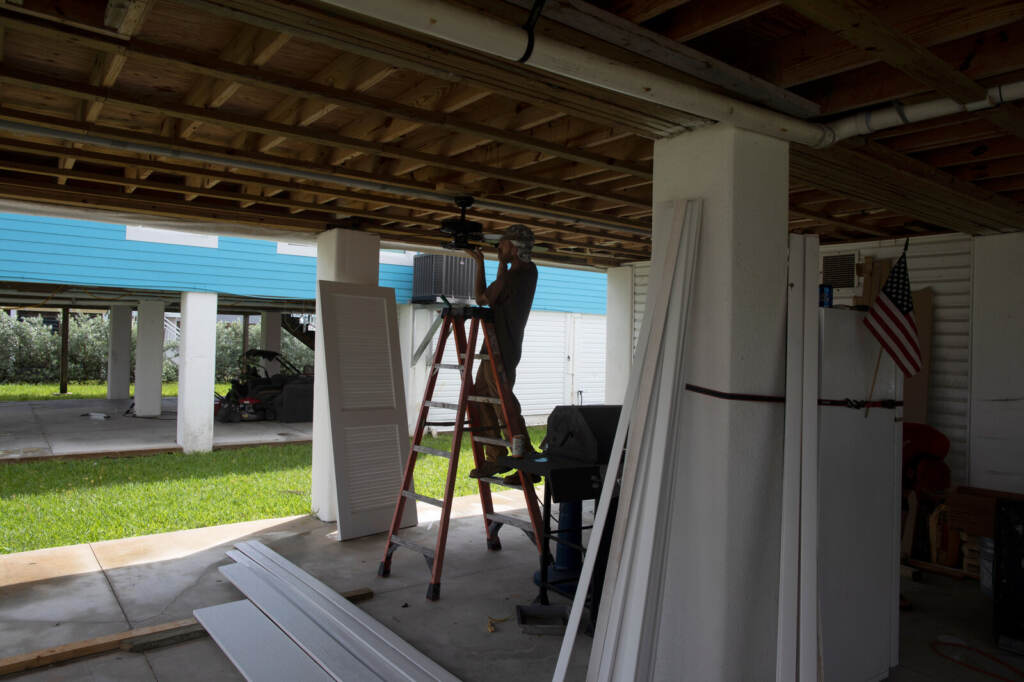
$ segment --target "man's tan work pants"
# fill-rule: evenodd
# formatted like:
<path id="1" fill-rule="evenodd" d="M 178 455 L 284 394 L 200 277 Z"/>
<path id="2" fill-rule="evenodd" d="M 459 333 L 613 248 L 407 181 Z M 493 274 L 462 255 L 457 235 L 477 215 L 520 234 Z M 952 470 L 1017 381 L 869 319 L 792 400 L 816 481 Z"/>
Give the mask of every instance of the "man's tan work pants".
<path id="1" fill-rule="evenodd" d="M 499 423 L 504 422 L 501 405 L 469 402 L 470 409 L 473 410 L 474 422 L 477 427 L 474 434 L 491 438 L 501 438 Z M 496 379 L 491 368 L 491 364 L 489 360 L 480 362 L 474 385 L 474 394 L 498 398 L 499 396 Z M 520 403 L 511 390 L 514 383 L 514 374 L 509 378 L 509 391 L 506 398 L 510 419 L 517 428 L 517 432 L 523 434 L 526 439 L 524 446 L 525 451 L 532 449 L 524 420 L 522 416 Z M 506 448 L 493 445 L 484 445 L 485 460 L 494 461 L 508 452 Z M 507 440 L 511 441 L 511 435 L 506 430 Z"/>

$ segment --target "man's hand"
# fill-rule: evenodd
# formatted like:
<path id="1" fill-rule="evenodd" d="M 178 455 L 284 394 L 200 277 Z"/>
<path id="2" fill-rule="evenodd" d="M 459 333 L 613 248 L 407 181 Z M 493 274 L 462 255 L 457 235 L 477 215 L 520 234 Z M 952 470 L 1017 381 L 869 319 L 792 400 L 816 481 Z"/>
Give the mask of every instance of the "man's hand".
<path id="1" fill-rule="evenodd" d="M 483 262 L 483 256 L 482 249 L 478 247 L 471 249 L 465 249 L 464 252 L 475 260 L 479 262 Z"/>

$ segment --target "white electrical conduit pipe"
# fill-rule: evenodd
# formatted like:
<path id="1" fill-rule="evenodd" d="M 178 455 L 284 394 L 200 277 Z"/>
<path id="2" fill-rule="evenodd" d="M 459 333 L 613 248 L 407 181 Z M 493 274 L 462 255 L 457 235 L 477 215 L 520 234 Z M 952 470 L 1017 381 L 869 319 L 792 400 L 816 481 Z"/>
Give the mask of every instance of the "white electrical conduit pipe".
<path id="1" fill-rule="evenodd" d="M 532 51 L 525 63 L 532 67 L 662 106 L 814 148 L 822 148 L 853 136 L 956 113 L 991 108 L 1010 101 L 1024 98 L 1024 81 L 991 88 L 986 99 L 966 104 L 946 98 L 903 107 L 894 106 L 854 115 L 829 123 L 813 123 L 743 102 L 566 44 L 536 33 Z M 326 4 L 512 61 L 519 61 L 527 51 L 528 35 L 523 28 L 511 25 L 478 12 L 439 0 L 321 0 Z"/>

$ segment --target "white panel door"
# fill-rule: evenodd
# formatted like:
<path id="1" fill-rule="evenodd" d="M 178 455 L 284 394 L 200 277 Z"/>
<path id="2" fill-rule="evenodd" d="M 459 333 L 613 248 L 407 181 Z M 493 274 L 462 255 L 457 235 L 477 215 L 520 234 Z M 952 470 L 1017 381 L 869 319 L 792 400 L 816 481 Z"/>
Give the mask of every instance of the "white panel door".
<path id="1" fill-rule="evenodd" d="M 650 262 L 633 264 L 633 322 L 632 343 L 633 351 L 635 352 L 640 330 L 640 326 L 642 322 L 647 300 L 648 284 L 651 266 Z"/>
<path id="2" fill-rule="evenodd" d="M 319 281 L 323 315 L 319 342 L 324 344 L 326 362 L 338 503 L 338 524 L 340 540 L 344 540 L 386 531 L 390 523 L 409 450 L 409 441 L 394 289 L 371 286 Z M 414 525 L 416 521 L 415 505 L 407 505 L 403 525 Z"/>
<path id="3" fill-rule="evenodd" d="M 570 363 L 571 373 L 571 390 L 570 403 L 575 404 L 602 404 L 605 400 L 605 367 L 606 319 L 605 315 L 585 314 L 572 314 L 573 330 L 571 336 L 573 343 Z"/>

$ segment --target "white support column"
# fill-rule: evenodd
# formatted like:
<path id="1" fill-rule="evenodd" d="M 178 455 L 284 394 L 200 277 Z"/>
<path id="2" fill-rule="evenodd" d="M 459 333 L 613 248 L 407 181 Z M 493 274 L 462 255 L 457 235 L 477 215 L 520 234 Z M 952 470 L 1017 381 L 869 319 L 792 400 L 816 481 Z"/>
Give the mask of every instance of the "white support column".
<path id="1" fill-rule="evenodd" d="M 652 679 L 737 680 L 774 680 L 778 608 L 784 409 L 783 404 L 712 396 L 686 390 L 674 411 L 683 426 L 673 473 L 666 478 L 660 513 L 668 524 L 663 559 L 667 576 L 658 595 L 649 595 L 646 621 L 655 642 L 646 665 Z M 704 214 L 687 336 L 686 383 L 721 393 L 781 397 L 785 392 L 785 353 L 787 288 L 788 144 L 775 139 L 720 124 L 655 143 L 654 207 L 670 199 L 703 198 Z M 655 248 L 666 236 L 653 234 Z"/>
<path id="2" fill-rule="evenodd" d="M 217 293 L 182 292 L 181 300 L 182 330 L 181 328 L 177 425 L 177 442 L 185 452 L 203 452 L 213 450 L 213 397 L 215 378 Z"/>
<path id="3" fill-rule="evenodd" d="M 633 308 L 633 268 L 628 266 L 607 269 L 607 280 L 605 388 L 605 402 L 611 404 L 621 404 L 626 392 L 632 360 Z"/>
<path id="4" fill-rule="evenodd" d="M 281 313 L 278 311 L 269 311 L 261 313 L 261 332 L 260 349 L 280 352 L 281 348 Z M 269 375 L 272 376 L 280 371 L 280 362 L 262 362 Z"/>
<path id="5" fill-rule="evenodd" d="M 337 521 L 337 493 L 334 468 L 334 458 L 327 382 L 322 378 L 326 376 L 326 364 L 323 339 L 318 339 L 315 345 L 313 438 L 312 449 L 312 486 L 311 495 L 312 509 L 322 521 Z M 379 236 L 364 232 L 340 229 L 323 232 L 317 239 L 317 281 L 324 280 L 377 286 L 379 282 L 379 262 L 380 240 Z M 316 306 L 318 326 L 321 319 L 321 306 L 318 286 Z"/>
<path id="6" fill-rule="evenodd" d="M 162 301 L 144 300 L 138 304 L 138 323 L 136 347 L 135 390 L 134 395 L 136 415 L 140 417 L 155 417 L 161 415 L 162 376 L 164 336 L 164 318 L 165 306 Z"/>
<path id="7" fill-rule="evenodd" d="M 114 400 L 126 399 L 130 397 L 131 367 L 131 341 L 132 307 L 128 305 L 115 305 L 110 308 L 108 320 L 109 327 L 108 342 L 107 399 Z"/>

